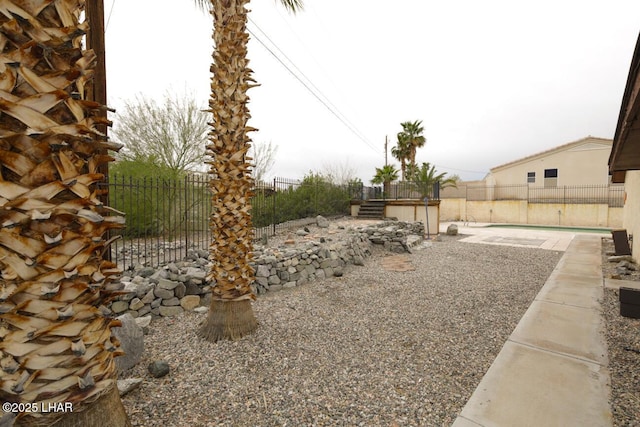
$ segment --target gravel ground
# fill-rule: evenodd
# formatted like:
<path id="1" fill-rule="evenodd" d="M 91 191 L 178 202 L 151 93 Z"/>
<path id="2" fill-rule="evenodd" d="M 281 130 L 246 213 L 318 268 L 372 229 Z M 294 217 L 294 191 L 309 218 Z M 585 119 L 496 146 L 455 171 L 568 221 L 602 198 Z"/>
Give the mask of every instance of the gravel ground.
<path id="1" fill-rule="evenodd" d="M 145 355 L 142 362 L 122 377 L 144 377 L 141 387 L 122 398 L 133 426 L 443 426 L 453 422 L 563 253 L 545 250 L 463 243 L 443 235 L 443 240 L 407 256 L 416 269 L 408 272 L 393 272 L 383 269 L 379 260 L 386 254 L 377 249 L 362 267 L 349 266 L 342 277 L 315 281 L 303 286 L 262 295 L 252 306 L 261 325 L 254 334 L 236 342 L 207 343 L 197 338 L 195 331 L 205 315 L 190 313 L 154 320 L 145 339 Z M 168 360 L 172 370 L 166 377 L 154 379 L 146 371 L 147 364 L 155 360 Z"/>
<path id="2" fill-rule="evenodd" d="M 605 289 L 603 308 L 606 324 L 606 335 L 608 347 L 609 367 L 611 378 L 611 404 L 613 415 L 613 426 L 640 427 L 640 319 L 625 318 L 620 315 L 619 290 Z M 603 277 L 611 277 L 616 264 L 607 262 L 606 255 L 607 251 L 613 251 L 613 242 L 607 238 L 603 242 Z M 628 280 L 640 281 L 640 274 L 634 273 L 624 278 Z"/>

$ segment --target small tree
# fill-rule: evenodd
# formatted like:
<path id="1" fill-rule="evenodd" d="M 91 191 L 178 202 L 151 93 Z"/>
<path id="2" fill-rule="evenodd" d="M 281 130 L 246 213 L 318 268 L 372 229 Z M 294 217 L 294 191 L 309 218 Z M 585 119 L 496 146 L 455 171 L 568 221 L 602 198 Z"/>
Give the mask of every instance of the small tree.
<path id="1" fill-rule="evenodd" d="M 435 166 L 427 162 L 423 162 L 421 167 L 413 166 L 408 169 L 408 176 L 410 181 L 412 181 L 416 189 L 420 194 L 422 198 L 432 196 L 434 185 L 439 181 L 441 188 L 452 187 L 457 188 L 457 182 L 455 177 L 446 178 L 446 173 L 437 173 Z"/>
<path id="2" fill-rule="evenodd" d="M 113 131 L 114 138 L 124 145 L 117 158 L 123 160 L 151 163 L 175 172 L 175 176 L 184 171 L 201 169 L 205 159 L 205 146 L 209 129 L 209 115 L 203 112 L 192 95 L 179 96 L 166 93 L 161 103 L 139 94 L 134 100 L 125 103 L 124 112 L 119 114 L 117 124 Z"/>
<path id="3" fill-rule="evenodd" d="M 254 142 L 248 153 L 249 157 L 253 159 L 252 166 L 252 177 L 257 184 L 263 183 L 265 178 L 275 163 L 275 159 L 278 149 L 277 145 L 274 146 L 271 141 L 264 143 L 258 143 Z"/>
<path id="4" fill-rule="evenodd" d="M 341 162 L 333 162 L 325 164 L 322 169 L 322 173 L 323 177 L 333 184 L 342 185 L 348 184 L 356 179 L 356 169 L 350 165 L 348 159 L 346 159 Z"/>
<path id="5" fill-rule="evenodd" d="M 390 183 L 398 179 L 398 172 L 394 165 L 386 165 L 381 168 L 376 168 L 376 173 L 374 177 L 371 181 L 374 184 L 383 184 L 383 189 L 385 196 L 389 195 Z"/>

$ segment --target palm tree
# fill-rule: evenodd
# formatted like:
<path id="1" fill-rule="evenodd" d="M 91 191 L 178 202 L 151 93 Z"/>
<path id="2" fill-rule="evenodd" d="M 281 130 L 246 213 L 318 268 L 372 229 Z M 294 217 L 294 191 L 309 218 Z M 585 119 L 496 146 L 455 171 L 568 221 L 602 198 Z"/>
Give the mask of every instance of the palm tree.
<path id="1" fill-rule="evenodd" d="M 398 172 L 394 165 L 386 165 L 381 168 L 376 168 L 376 173 L 374 177 L 371 181 L 374 184 L 383 184 L 383 191 L 386 198 L 390 193 L 390 183 L 398 179 Z"/>
<path id="2" fill-rule="evenodd" d="M 96 65 L 96 53 L 83 48 L 84 35 L 90 27 L 87 21 L 81 22 L 85 1 L 6 0 L 0 12 L 2 49 L 0 53 L 0 400 L 7 403 L 73 404 L 73 413 L 37 411 L 2 415 L 0 423 L 17 425 L 100 426 L 125 426 L 129 423 L 115 386 L 116 373 L 114 358 L 122 353 L 109 328 L 120 325 L 105 307 L 119 285 L 116 281 L 119 271 L 116 265 L 102 258 L 110 243 L 105 237 L 109 230 L 120 228 L 124 222 L 122 215 L 101 203 L 103 174 L 99 172 L 112 158 L 106 151 L 120 148 L 109 142 L 97 127 L 109 125 L 104 107 L 87 96 Z"/>
<path id="3" fill-rule="evenodd" d="M 410 157 L 410 149 L 408 135 L 403 132 L 397 133 L 397 145 L 391 149 L 392 155 L 400 162 L 401 168 L 401 178 L 403 182 L 405 180 L 407 163 Z"/>
<path id="4" fill-rule="evenodd" d="M 251 141 L 247 133 L 254 130 L 248 125 L 249 115 L 247 90 L 256 85 L 248 66 L 247 47 L 249 36 L 247 28 L 247 6 L 250 0 L 211 0 L 210 4 L 213 17 L 213 33 L 214 45 L 211 87 L 212 91 L 208 110 L 212 115 L 212 127 L 207 148 L 213 211 L 210 220 L 212 239 L 210 250 L 212 266 L 206 280 L 213 284 L 212 299 L 208 316 L 199 330 L 199 335 L 205 339 L 213 342 L 223 339 L 237 339 L 254 331 L 258 325 L 250 302 L 255 299 L 250 286 L 256 275 L 250 264 L 252 255 L 253 239 L 250 199 L 252 195 L 251 160 L 247 155 Z M 279 0 L 285 7 L 294 12 L 302 7 L 302 0 Z M 204 6 L 205 0 L 196 0 L 197 5 Z"/>
<path id="5" fill-rule="evenodd" d="M 408 157 L 408 164 L 415 165 L 415 160 L 417 148 L 423 147 L 426 143 L 426 139 L 423 135 L 424 129 L 422 125 L 422 121 L 416 121 L 412 122 L 405 122 L 401 123 L 403 130 L 399 135 L 399 141 L 402 133 L 406 139 L 406 143 L 409 152 Z"/>
<path id="6" fill-rule="evenodd" d="M 434 165 L 424 161 L 419 169 L 417 166 L 410 168 L 409 174 L 409 178 L 415 186 L 417 191 L 421 194 L 421 198 L 433 196 L 433 188 L 436 183 L 440 183 L 440 188 L 452 187 L 457 188 L 457 180 L 453 177 L 446 178 L 446 173 L 437 173 Z"/>

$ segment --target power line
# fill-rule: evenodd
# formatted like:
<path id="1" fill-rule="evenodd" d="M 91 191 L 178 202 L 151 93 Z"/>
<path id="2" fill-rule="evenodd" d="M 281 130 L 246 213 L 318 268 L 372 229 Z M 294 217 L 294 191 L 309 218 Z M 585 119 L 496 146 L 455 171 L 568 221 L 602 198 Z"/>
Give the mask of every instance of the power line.
<path id="1" fill-rule="evenodd" d="M 370 148 L 376 152 L 379 152 L 371 143 L 364 138 L 354 125 L 350 124 L 346 118 L 329 100 L 325 95 L 323 95 L 326 101 L 319 96 L 318 93 L 314 92 L 309 85 L 313 86 L 321 95 L 322 93 L 311 81 L 284 53 L 266 34 L 263 30 L 262 30 L 250 19 L 251 23 L 259 29 L 267 38 L 300 73 L 305 77 L 309 84 L 305 83 L 285 62 L 250 29 L 248 29 L 249 33 L 296 79 L 320 102 L 341 122 L 357 137 Z"/>
<path id="2" fill-rule="evenodd" d="M 115 2 L 117 0 L 113 0 L 111 6 L 107 20 L 106 24 L 105 25 L 105 34 L 107 30 L 109 25 L 112 14 L 114 8 Z"/>
<path id="3" fill-rule="evenodd" d="M 474 171 L 462 169 L 454 168 L 441 165 L 435 165 L 436 167 L 446 169 L 462 172 L 478 174 L 485 174 L 488 172 L 484 171 Z"/>
<path id="4" fill-rule="evenodd" d="M 353 129 L 357 132 L 359 137 L 365 139 L 364 134 L 340 111 L 336 105 L 332 103 L 330 99 L 314 84 L 312 80 L 308 78 L 304 72 L 287 56 L 285 52 L 281 50 L 277 44 L 269 37 L 267 33 L 263 30 L 249 17 L 248 19 L 284 57 L 295 69 L 298 73 L 302 75 L 311 86 L 324 98 L 326 102 L 330 104 L 332 108 L 338 112 Z"/>

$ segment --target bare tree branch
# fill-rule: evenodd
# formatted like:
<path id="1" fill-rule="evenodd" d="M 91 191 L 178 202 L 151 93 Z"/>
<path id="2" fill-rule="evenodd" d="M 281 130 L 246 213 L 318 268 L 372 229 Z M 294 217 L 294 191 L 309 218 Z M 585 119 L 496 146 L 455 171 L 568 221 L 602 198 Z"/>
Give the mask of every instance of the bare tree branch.
<path id="1" fill-rule="evenodd" d="M 119 115 L 113 134 L 116 140 L 125 146 L 118 155 L 119 159 L 151 162 L 157 165 L 167 167 L 177 172 L 188 171 L 195 171 L 202 167 L 205 157 L 205 147 L 209 130 L 208 115 L 197 103 L 193 95 L 172 95 L 167 92 L 161 104 L 142 95 L 136 96 L 135 100 L 125 103 L 124 112 Z"/>

